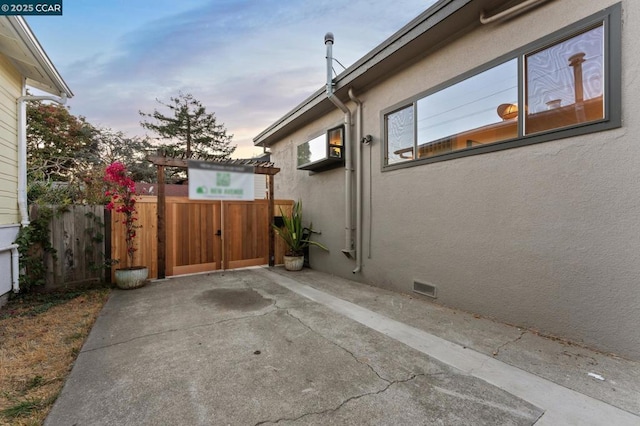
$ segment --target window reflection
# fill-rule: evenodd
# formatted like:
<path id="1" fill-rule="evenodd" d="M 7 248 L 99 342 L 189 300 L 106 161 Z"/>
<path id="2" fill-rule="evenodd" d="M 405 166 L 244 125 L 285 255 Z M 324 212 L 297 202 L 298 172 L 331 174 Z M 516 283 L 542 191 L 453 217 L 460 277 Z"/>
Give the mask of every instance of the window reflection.
<path id="1" fill-rule="evenodd" d="M 321 171 L 340 166 L 343 162 L 342 157 L 344 141 L 344 127 L 340 126 L 329 130 L 325 133 L 314 138 L 297 146 L 297 163 L 298 169 L 317 171 Z"/>
<path id="2" fill-rule="evenodd" d="M 483 144 L 496 142 L 517 137 L 518 133 L 517 120 L 517 103 L 518 95 L 517 60 L 514 59 L 478 74 L 417 101 L 417 129 L 418 159 Z"/>
<path id="3" fill-rule="evenodd" d="M 602 25 L 543 50 L 526 56 L 526 100 L 527 110 L 524 133 L 529 134 L 596 120 L 604 118 L 604 30 Z"/>
<path id="4" fill-rule="evenodd" d="M 414 109 L 412 105 L 403 109 L 387 115 L 386 120 L 388 154 L 387 163 L 392 164 L 413 159 L 414 133 Z"/>
<path id="5" fill-rule="evenodd" d="M 302 144 L 297 147 L 298 161 L 298 167 L 306 164 L 315 162 L 326 158 L 326 135 L 323 134 L 307 142 Z"/>
<path id="6" fill-rule="evenodd" d="M 556 129 L 567 130 L 585 123 L 597 124 L 605 118 L 605 28 L 603 22 L 591 26 L 576 35 L 576 31 L 558 42 L 556 38 L 542 47 L 521 52 L 506 62 L 485 70 L 463 80 L 458 79 L 447 87 L 413 101 L 402 108 L 385 115 L 387 165 L 436 156 L 483 145 L 528 138 L 529 135 Z"/>

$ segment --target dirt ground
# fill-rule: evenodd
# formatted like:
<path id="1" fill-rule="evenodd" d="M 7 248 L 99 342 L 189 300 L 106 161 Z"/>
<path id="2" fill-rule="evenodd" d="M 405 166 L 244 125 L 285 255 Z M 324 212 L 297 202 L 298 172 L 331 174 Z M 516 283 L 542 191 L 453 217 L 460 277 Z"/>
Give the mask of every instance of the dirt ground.
<path id="1" fill-rule="evenodd" d="M 83 343 L 109 294 L 108 288 L 90 290 L 30 295 L 12 300 L 0 310 L 0 425 L 38 425 L 42 424 L 59 393 Z"/>

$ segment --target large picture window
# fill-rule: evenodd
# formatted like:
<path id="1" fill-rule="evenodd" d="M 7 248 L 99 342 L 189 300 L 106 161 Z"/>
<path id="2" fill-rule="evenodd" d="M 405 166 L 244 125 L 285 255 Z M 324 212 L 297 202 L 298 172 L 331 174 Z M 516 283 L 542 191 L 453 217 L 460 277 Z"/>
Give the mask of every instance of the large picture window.
<path id="1" fill-rule="evenodd" d="M 384 168 L 394 168 L 448 159 L 613 128 L 621 125 L 619 106 L 620 98 L 619 76 L 612 78 L 612 73 L 619 73 L 620 13 L 619 6 L 614 6 L 600 14 L 523 48 L 478 70 L 469 73 L 383 113 L 385 144 Z"/>

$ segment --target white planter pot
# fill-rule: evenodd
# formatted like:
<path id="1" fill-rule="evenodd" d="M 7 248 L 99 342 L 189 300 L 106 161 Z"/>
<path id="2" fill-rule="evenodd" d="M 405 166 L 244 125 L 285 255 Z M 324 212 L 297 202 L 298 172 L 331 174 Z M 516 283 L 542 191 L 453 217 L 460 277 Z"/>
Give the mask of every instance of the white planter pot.
<path id="1" fill-rule="evenodd" d="M 286 256 L 285 254 L 284 259 L 284 265 L 286 270 L 293 271 L 298 271 L 302 269 L 303 267 L 304 260 L 304 256 Z"/>
<path id="2" fill-rule="evenodd" d="M 147 283 L 148 273 L 148 267 L 131 267 L 133 268 L 117 269 L 116 268 L 115 275 L 116 286 L 121 289 L 133 289 L 138 288 L 143 286 Z"/>

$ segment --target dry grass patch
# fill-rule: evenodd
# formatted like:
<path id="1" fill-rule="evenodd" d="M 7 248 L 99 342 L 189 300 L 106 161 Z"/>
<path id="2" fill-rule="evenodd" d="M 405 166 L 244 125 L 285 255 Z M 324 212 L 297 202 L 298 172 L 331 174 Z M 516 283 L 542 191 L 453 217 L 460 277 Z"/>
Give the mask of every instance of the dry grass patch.
<path id="1" fill-rule="evenodd" d="M 109 293 L 107 288 L 80 292 L 39 295 L 12 301 L 0 311 L 0 425 L 41 425 L 44 420 L 63 385 L 64 381 Z"/>

